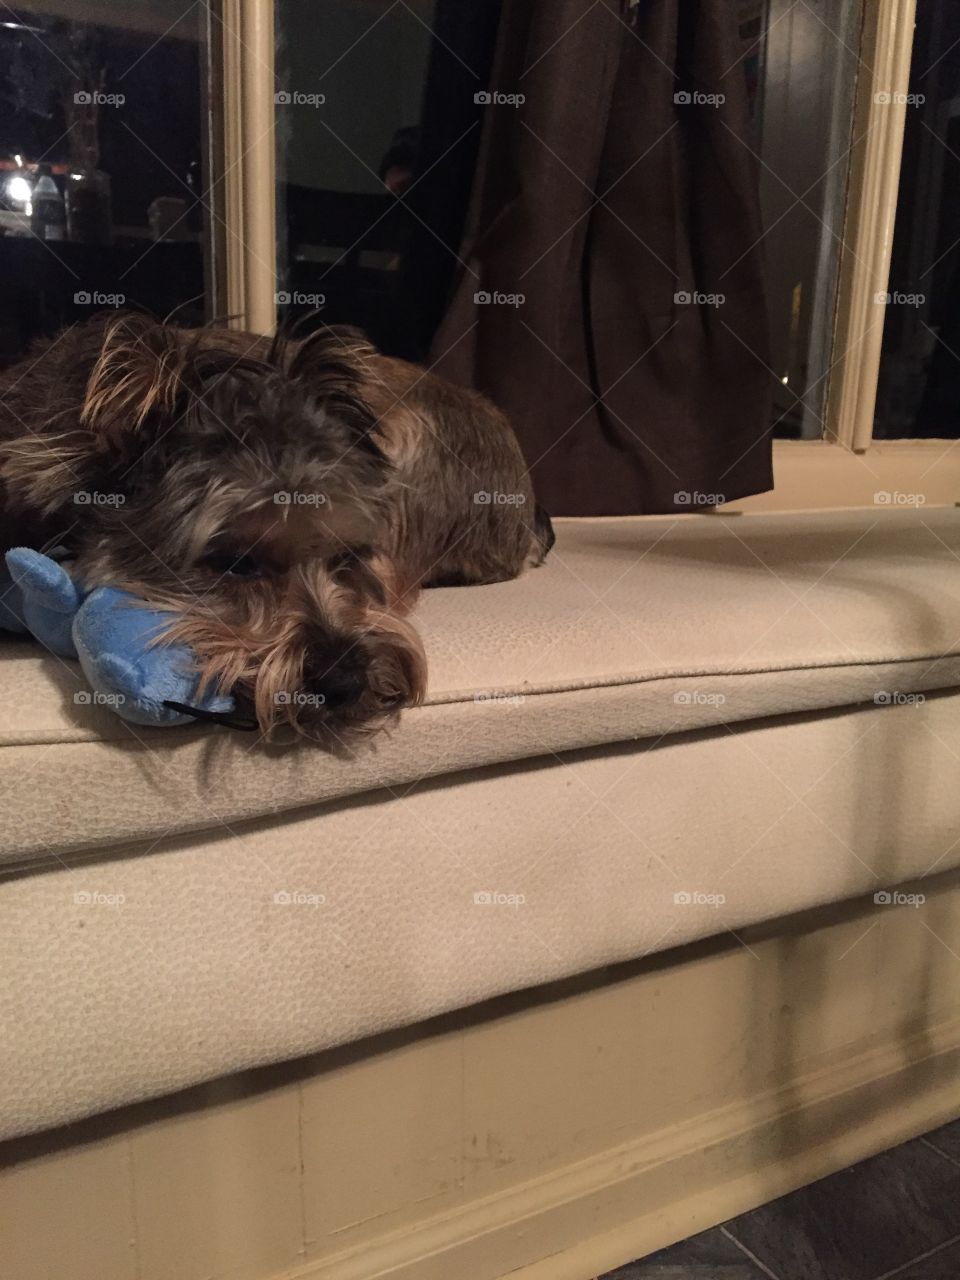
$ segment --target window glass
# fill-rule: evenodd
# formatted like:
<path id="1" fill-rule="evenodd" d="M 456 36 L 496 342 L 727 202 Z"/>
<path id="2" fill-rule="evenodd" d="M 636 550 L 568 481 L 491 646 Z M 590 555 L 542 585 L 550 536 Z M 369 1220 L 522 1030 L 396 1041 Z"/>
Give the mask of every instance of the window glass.
<path id="1" fill-rule="evenodd" d="M 33 338 L 98 311 L 122 305 L 145 309 L 162 318 L 176 309 L 179 321 L 198 323 L 210 314 L 209 206 L 205 82 L 207 70 L 207 7 L 169 0 L 123 5 L 104 0 L 38 0 L 35 4 L 4 8 L 0 25 L 0 232 L 0 362 L 7 364 L 21 356 Z"/>

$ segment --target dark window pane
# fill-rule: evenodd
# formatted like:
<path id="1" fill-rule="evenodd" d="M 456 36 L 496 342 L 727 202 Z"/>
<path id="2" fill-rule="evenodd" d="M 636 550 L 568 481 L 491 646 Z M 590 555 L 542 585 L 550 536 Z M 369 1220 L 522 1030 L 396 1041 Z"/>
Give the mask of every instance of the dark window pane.
<path id="1" fill-rule="evenodd" d="M 960 4 L 955 0 L 926 0 L 918 6 L 906 116 L 904 148 L 889 285 L 876 304 L 883 307 L 884 331 L 874 431 L 876 438 L 960 437 Z"/>
<path id="2" fill-rule="evenodd" d="M 310 324 L 344 322 L 364 327 L 385 350 L 418 360 L 425 356 L 453 281 L 480 139 L 483 106 L 473 99 L 488 86 L 501 0 L 431 0 L 395 5 L 383 0 L 277 0 L 280 321 L 289 322 L 317 312 Z M 772 332 L 771 378 L 776 380 L 775 432 L 782 436 L 818 437 L 822 434 L 858 58 L 860 7 L 845 0 L 738 0 L 729 13 L 740 32 L 743 53 L 727 74 L 746 77 L 755 114 Z"/>
<path id="3" fill-rule="evenodd" d="M 775 379 L 774 432 L 778 437 L 821 438 L 833 338 L 833 324 L 858 61 L 860 6 L 850 0 L 819 0 L 798 4 L 791 0 L 745 0 L 738 6 L 745 40 L 760 26 L 747 59 L 748 80 L 757 84 L 761 199 L 771 335 L 771 377 Z"/>
<path id="4" fill-rule="evenodd" d="M 0 204 L 0 363 L 16 360 L 33 338 L 111 306 L 142 307 L 162 317 L 179 306 L 178 319 L 196 323 L 205 319 L 209 257 L 207 250 L 205 101 L 207 12 L 202 4 L 185 9 L 179 0 L 156 0 L 131 6 L 96 0 L 85 3 L 52 2 L 4 10 L 0 27 Z"/>
<path id="5" fill-rule="evenodd" d="M 277 0 L 277 15 L 280 320 L 289 322 L 317 310 L 316 323 L 353 323 L 365 329 L 385 351 L 422 359 L 441 313 L 455 270 L 478 146 L 483 107 L 474 97 L 486 87 L 499 14 L 499 0 L 417 0 L 395 6 L 386 0 Z"/>

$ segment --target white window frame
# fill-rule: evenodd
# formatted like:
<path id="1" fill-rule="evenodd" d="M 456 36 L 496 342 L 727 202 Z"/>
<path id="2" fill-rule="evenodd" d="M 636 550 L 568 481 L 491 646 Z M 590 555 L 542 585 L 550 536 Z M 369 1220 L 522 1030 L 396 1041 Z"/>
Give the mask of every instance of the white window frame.
<path id="1" fill-rule="evenodd" d="M 824 439 L 804 441 L 776 440 L 773 447 L 775 490 L 725 506 L 724 511 L 781 510 L 874 505 L 877 492 L 919 495 L 929 506 L 960 503 L 960 441 L 924 439 L 874 441 L 872 433 L 880 362 L 884 310 L 873 299 L 888 288 L 917 0 L 862 0 L 864 24 L 852 150 L 840 263 L 832 360 L 827 392 Z M 227 232 L 221 249 L 225 262 L 225 304 L 233 325 L 272 333 L 276 320 L 277 256 L 275 198 L 276 161 L 274 131 L 274 0 L 221 0 L 224 115 L 224 207 Z M 891 94 L 891 103 L 877 102 L 877 94 Z"/>
<path id="2" fill-rule="evenodd" d="M 275 329 L 277 282 L 274 0 L 221 0 L 219 7 L 223 116 L 223 146 L 224 170 L 217 185 L 222 185 L 225 232 L 220 245 L 225 265 L 222 304 L 232 326 L 268 334 Z"/>

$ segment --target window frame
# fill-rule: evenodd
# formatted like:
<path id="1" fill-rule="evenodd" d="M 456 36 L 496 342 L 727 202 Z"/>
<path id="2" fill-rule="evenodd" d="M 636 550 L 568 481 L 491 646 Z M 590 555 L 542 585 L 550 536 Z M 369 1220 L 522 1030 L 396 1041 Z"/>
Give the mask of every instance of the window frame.
<path id="1" fill-rule="evenodd" d="M 733 511 L 785 510 L 894 504 L 954 505 L 960 496 L 960 440 L 934 439 L 874 440 L 873 428 L 881 355 L 884 313 L 873 298 L 888 288 L 903 147 L 917 0 L 865 0 L 858 80 L 853 121 L 853 136 L 843 228 L 824 438 L 811 441 L 776 440 L 773 447 L 776 490 L 729 505 Z M 889 103 L 877 102 L 877 94 L 902 95 Z"/>
<path id="2" fill-rule="evenodd" d="M 277 275 L 274 0 L 221 0 L 214 15 L 220 27 L 219 70 L 222 88 L 222 170 L 215 183 L 222 192 L 224 215 L 219 247 L 224 265 L 220 305 L 233 327 L 271 335 L 276 325 Z"/>
<path id="3" fill-rule="evenodd" d="M 873 299 L 888 286 L 903 145 L 917 0 L 861 0 L 862 34 L 851 151 L 825 413 L 826 433 L 820 440 L 774 440 L 773 448 L 775 490 L 724 506 L 724 512 L 786 510 L 877 505 L 877 493 L 920 498 L 927 505 L 954 505 L 960 497 L 960 441 L 938 439 L 874 440 L 872 433 L 880 364 L 884 312 Z M 223 93 L 223 171 L 217 186 L 222 186 L 225 230 L 219 246 L 224 264 L 224 308 L 234 326 L 271 334 L 276 324 L 277 269 L 274 24 L 275 0 L 220 0 L 220 59 Z M 876 101 L 879 93 L 902 95 L 887 105 Z"/>

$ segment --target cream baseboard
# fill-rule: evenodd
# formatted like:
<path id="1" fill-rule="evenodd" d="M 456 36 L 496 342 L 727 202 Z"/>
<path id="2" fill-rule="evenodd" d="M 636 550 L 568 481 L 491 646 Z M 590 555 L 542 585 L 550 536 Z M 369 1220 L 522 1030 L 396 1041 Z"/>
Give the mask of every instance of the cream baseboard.
<path id="1" fill-rule="evenodd" d="M 268 1068 L 0 1146 L 0 1276 L 39 1280 L 430 1280 L 587 1280 L 960 1115 L 960 958 L 951 941 L 960 935 L 960 872 L 924 883 L 922 907 L 877 905 L 870 899 L 827 907 L 523 994 L 295 1063 Z"/>
<path id="2" fill-rule="evenodd" d="M 448 1214 L 366 1246 L 286 1274 L 282 1280 L 448 1280 L 452 1277 L 507 1276 L 489 1268 L 501 1256 L 512 1280 L 583 1280 L 716 1224 L 955 1118 L 960 1112 L 960 1020 L 954 1019 L 931 1031 L 848 1056 L 784 1088 L 667 1129 Z M 518 1242 L 539 1261 L 517 1267 Z"/>

